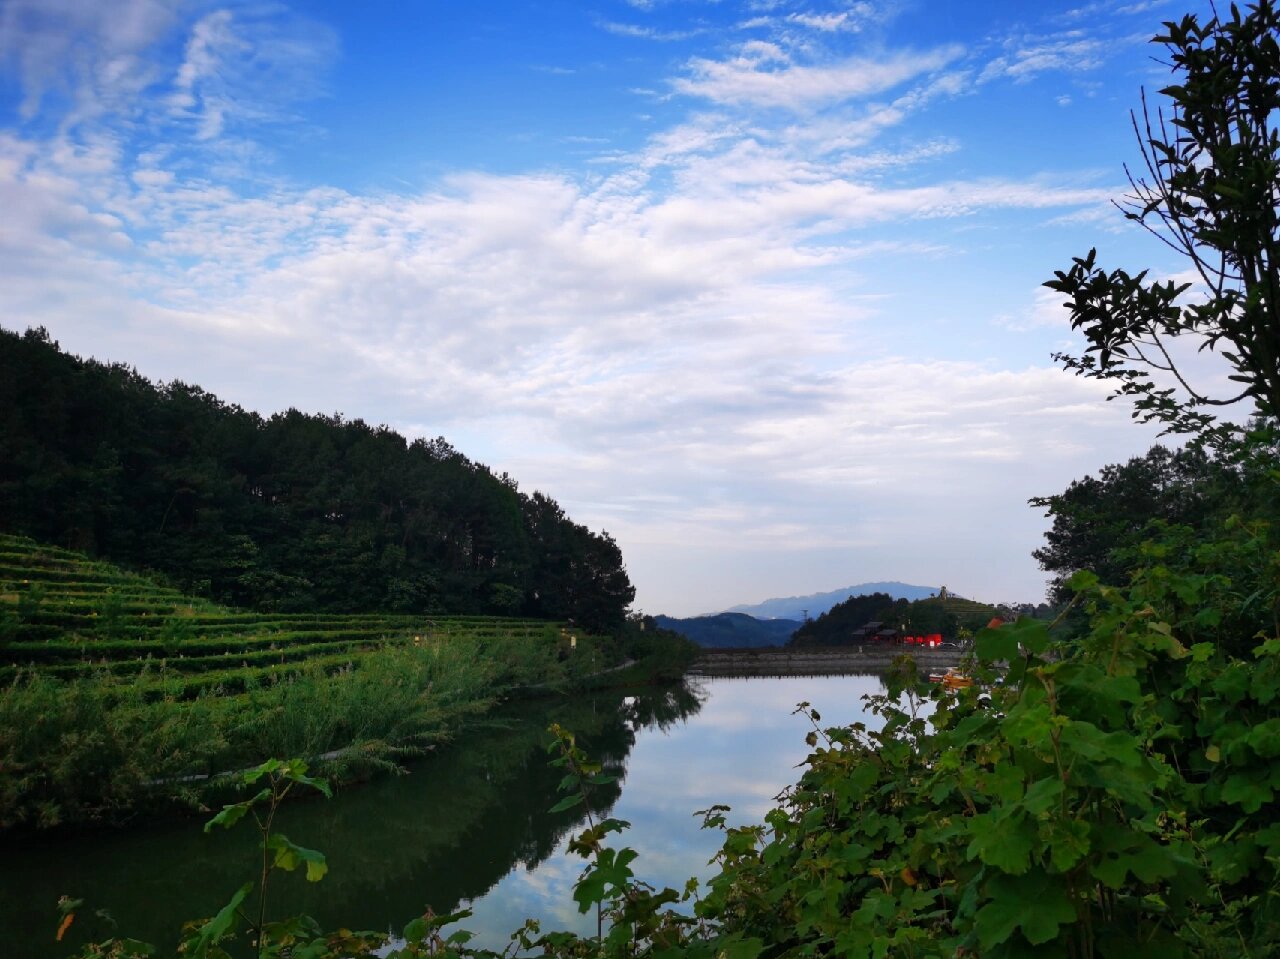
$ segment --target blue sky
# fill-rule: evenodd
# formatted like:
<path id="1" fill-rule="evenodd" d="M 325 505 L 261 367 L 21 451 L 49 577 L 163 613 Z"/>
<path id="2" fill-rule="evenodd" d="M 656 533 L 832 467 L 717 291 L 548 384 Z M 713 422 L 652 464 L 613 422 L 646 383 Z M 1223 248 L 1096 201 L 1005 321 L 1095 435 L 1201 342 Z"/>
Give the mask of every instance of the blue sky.
<path id="1" fill-rule="evenodd" d="M 469 455 L 557 498 L 574 518 L 619 539 L 643 610 L 681 615 L 871 580 L 900 579 L 994 601 L 1040 599 L 1045 578 L 1030 557 L 1046 523 L 1025 501 L 1147 447 L 1154 437 L 1099 388 L 1056 369 L 1049 354 L 1073 343 L 1064 312 L 1039 284 L 1095 245 L 1104 263 L 1176 276 L 1186 268 L 1111 208 L 1126 186 L 1122 164 L 1138 159 L 1127 112 L 1170 78 L 1147 41 L 1164 20 L 1205 9 L 1182 2 L 996 3 L 653 0 L 462 4 L 0 0 L 0 324 L 15 330 L 42 323 L 69 351 L 132 364 L 152 379 L 185 379 L 265 415 L 291 406 L 387 423 L 410 435 L 443 435 Z"/>

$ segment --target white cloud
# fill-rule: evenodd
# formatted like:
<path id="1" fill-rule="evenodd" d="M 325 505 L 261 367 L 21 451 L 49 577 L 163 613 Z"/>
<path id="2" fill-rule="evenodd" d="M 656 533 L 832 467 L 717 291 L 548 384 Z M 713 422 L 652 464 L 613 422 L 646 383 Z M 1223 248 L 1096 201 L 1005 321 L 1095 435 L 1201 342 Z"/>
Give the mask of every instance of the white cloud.
<path id="1" fill-rule="evenodd" d="M 319 75 L 336 53 L 337 39 L 331 28 L 296 16 L 255 16 L 252 11 L 221 9 L 202 17 L 192 26 L 185 47 L 183 60 L 175 74 L 167 104 L 176 117 L 195 121 L 197 139 L 208 141 L 221 137 L 228 122 L 277 122 L 288 119 L 288 105 L 317 95 L 321 90 Z"/>
<path id="2" fill-rule="evenodd" d="M 1009 49 L 1008 53 L 991 61 L 980 74 L 979 82 L 986 82 L 999 77 L 1007 78 L 1019 83 L 1028 82 L 1044 72 L 1086 72 L 1100 68 L 1113 50 L 1109 44 L 1098 38 L 1077 34 L 1069 34 L 1065 36 L 1050 38 L 1025 38 L 1005 44 Z"/>
<path id="3" fill-rule="evenodd" d="M 36 115 L 49 95 L 65 100 L 64 111 L 70 124 L 111 111 L 131 111 L 131 100 L 158 78 L 157 66 L 143 57 L 143 52 L 173 27 L 176 18 L 173 5 L 157 0 L 123 0 L 111 4 L 83 3 L 72 0 L 11 0 L 0 7 L 0 64 L 15 66 L 22 80 L 21 115 L 28 120 Z"/>
<path id="4" fill-rule="evenodd" d="M 788 15 L 787 22 L 827 33 L 843 31 L 857 32 L 863 29 L 867 22 L 878 14 L 872 3 L 855 3 L 844 10 L 823 13 L 807 12 L 799 12 Z"/>
<path id="5" fill-rule="evenodd" d="M 648 26 L 610 21 L 601 21 L 599 25 L 603 29 L 615 35 L 666 42 L 672 42 L 690 39 L 706 31 L 699 29 L 677 30 L 664 30 Z"/>
<path id="6" fill-rule="evenodd" d="M 745 563 L 733 595 L 703 595 L 706 608 L 780 592 L 812 591 L 885 576 L 948 584 L 979 596 L 986 580 L 1027 565 L 1040 522 L 1020 505 L 1131 441 L 1124 409 L 1099 403 L 1100 390 L 1038 361 L 1007 369 L 976 354 L 949 355 L 940 323 L 899 321 L 892 274 L 910 263 L 909 284 L 958 251 L 956 227 L 1029 229 L 1051 219 L 1066 228 L 1105 209 L 1112 192 L 1087 179 L 1045 175 L 974 176 L 963 136 L 907 125 L 925 110 L 974 93 L 973 60 L 961 47 L 839 55 L 789 41 L 782 30 L 836 38 L 872 12 L 771 14 L 780 33 L 736 46 L 729 57 L 689 60 L 671 88 L 711 106 L 676 116 L 634 150 L 613 152 L 591 172 L 456 173 L 403 192 L 356 191 L 239 177 L 262 123 L 290 122 L 299 97 L 314 96 L 337 41 L 324 28 L 259 9 L 212 10 L 180 30 L 173 17 L 137 3 L 140 19 L 103 48 L 98 84 L 85 84 L 89 72 L 36 72 L 25 90 L 37 110 L 47 91 L 84 85 L 80 125 L 49 137 L 0 133 L 0 316 L 48 323 L 71 349 L 134 363 L 150 376 L 191 380 L 251 408 L 337 409 L 432 435 L 444 432 L 471 454 L 556 495 L 577 519 L 618 533 L 643 595 L 677 613 L 665 600 L 698 576 L 697 563 Z M 1074 53 L 1054 40 L 1010 46 L 998 74 L 1023 79 Z M 1038 343 L 1049 308 L 1039 291 L 993 320 Z M 931 552 L 919 529 L 944 529 L 957 543 L 973 536 L 979 556 Z M 162 35 L 181 55 L 163 71 L 142 53 Z M 210 143 L 230 176 L 173 133 L 178 128 Z M 32 5 L 15 4 L 25 34 L 41 42 Z M 980 524 L 999 514 L 1005 535 L 987 544 Z M 588 129 L 564 143 L 606 143 Z M 86 14 L 84 30 L 118 29 Z M 1038 595 L 1025 572 L 1018 599 Z M 5 55 L 26 70 L 16 46 Z"/>
<path id="7" fill-rule="evenodd" d="M 1037 329 L 1051 329 L 1066 332 L 1069 327 L 1070 315 L 1063 305 L 1064 295 L 1043 286 L 1036 288 L 1030 298 L 1031 302 L 1023 313 L 1016 315 L 1006 315 L 995 318 L 996 323 L 1014 332 L 1025 332 Z"/>
<path id="8" fill-rule="evenodd" d="M 680 94 L 707 99 L 716 103 L 796 109 L 880 94 L 918 76 L 941 69 L 961 55 L 958 46 L 922 52 L 900 52 L 878 59 L 854 57 L 836 63 L 809 65 L 795 63 L 789 54 L 776 44 L 763 41 L 751 41 L 740 46 L 737 56 L 726 60 L 694 59 L 689 62 L 687 75 L 673 81 L 673 89 Z"/>

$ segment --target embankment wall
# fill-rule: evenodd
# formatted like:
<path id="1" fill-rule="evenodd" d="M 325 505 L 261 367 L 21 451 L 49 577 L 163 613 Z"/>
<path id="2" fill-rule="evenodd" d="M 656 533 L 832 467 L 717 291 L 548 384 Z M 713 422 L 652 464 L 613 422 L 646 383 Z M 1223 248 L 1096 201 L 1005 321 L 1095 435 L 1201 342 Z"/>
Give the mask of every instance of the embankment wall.
<path id="1" fill-rule="evenodd" d="M 798 648 L 704 649 L 688 671 L 694 676 L 757 676 L 822 675 L 882 671 L 890 667 L 898 656 L 911 655 L 921 673 L 958 666 L 963 654 L 957 650 L 931 650 L 876 646 L 833 648 Z"/>

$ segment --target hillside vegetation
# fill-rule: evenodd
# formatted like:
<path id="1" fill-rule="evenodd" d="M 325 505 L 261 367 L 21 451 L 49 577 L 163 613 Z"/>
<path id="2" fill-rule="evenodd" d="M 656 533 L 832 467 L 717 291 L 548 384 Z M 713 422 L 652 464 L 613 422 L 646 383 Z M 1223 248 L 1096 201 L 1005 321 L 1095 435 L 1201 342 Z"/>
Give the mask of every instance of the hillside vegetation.
<path id="1" fill-rule="evenodd" d="M 893 597 L 886 593 L 873 593 L 849 598 L 815 619 L 805 623 L 791 637 L 790 646 L 840 646 L 854 642 L 853 633 L 871 621 L 908 634 L 941 634 L 944 639 L 953 641 L 984 626 L 999 613 L 998 607 L 949 594 L 945 599 L 936 597 L 912 601 Z"/>
<path id="2" fill-rule="evenodd" d="M 521 492 L 514 480 L 470 460 L 442 439 L 409 441 L 385 426 L 292 410 L 265 418 L 180 381 L 155 385 L 129 367 L 68 356 L 40 329 L 20 335 L 0 329 L 0 530 L 85 552 L 136 569 L 155 570 L 184 591 L 227 604 L 280 613 L 375 611 L 408 614 L 481 614 L 570 619 L 599 631 L 620 627 L 634 592 L 615 541 L 570 520 L 552 498 Z"/>
<path id="3" fill-rule="evenodd" d="M 629 642 L 596 637 L 548 620 L 503 617 L 252 613 L 216 606 L 79 553 L 0 534 L 0 828 L 117 820 L 154 807 L 201 802 L 223 787 L 220 775 L 281 754 L 304 756 L 336 775 L 365 775 L 453 735 L 464 722 L 521 690 L 567 689 L 645 652 Z"/>
<path id="4" fill-rule="evenodd" d="M 0 534 L 0 679 L 37 666 L 42 674 L 69 678 L 106 673 L 119 676 L 137 676 L 156 686 L 153 694 L 190 699 L 206 689 L 233 690 L 290 675 L 308 666 L 344 667 L 356 665 L 365 654 L 393 645 L 463 637 L 556 641 L 565 631 L 557 624 L 541 620 L 481 616 L 431 617 L 390 614 L 265 614 L 240 611 L 184 596 L 175 590 L 72 551 L 38 544 L 28 539 Z"/>

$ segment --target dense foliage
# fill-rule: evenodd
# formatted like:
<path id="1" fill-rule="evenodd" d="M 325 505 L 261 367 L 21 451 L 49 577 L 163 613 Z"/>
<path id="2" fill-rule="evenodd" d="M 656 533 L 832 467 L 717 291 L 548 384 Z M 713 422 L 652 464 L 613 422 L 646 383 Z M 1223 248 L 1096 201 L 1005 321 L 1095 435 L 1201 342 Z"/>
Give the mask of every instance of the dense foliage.
<path id="1" fill-rule="evenodd" d="M 164 573 L 184 588 L 236 606 L 287 611 L 489 612 L 574 620 L 597 631 L 620 626 L 634 592 L 615 541 L 571 521 L 554 501 L 538 491 L 528 496 L 506 475 L 496 476 L 440 439 L 409 441 L 386 427 L 290 410 L 265 419 L 183 382 L 155 385 L 129 368 L 64 355 L 41 329 L 20 335 L 0 329 L 0 529 Z"/>
<path id="2" fill-rule="evenodd" d="M 576 691 L 595 684 L 680 677 L 694 648 L 679 637 L 628 621 L 616 636 L 598 637 L 545 620 L 503 617 L 248 613 L 190 600 L 149 580 L 79 554 L 0 534 L 0 831 L 90 823 L 116 823 L 149 811 L 204 802 L 223 787 L 226 773 L 283 753 L 304 758 L 324 773 L 340 779 L 384 770 L 458 732 L 461 727 L 508 697 Z"/>
<path id="3" fill-rule="evenodd" d="M 1062 493 L 1031 499 L 1031 505 L 1042 508 L 1053 521 L 1044 546 L 1033 552 L 1043 569 L 1054 574 L 1049 594 L 1056 603 L 1070 598 L 1066 583 L 1075 571 L 1091 570 L 1107 583 L 1124 584 L 1144 561 L 1140 544 L 1167 527 L 1180 527 L 1187 533 L 1211 535 L 1233 516 L 1246 516 L 1273 521 L 1280 518 L 1269 471 L 1280 459 L 1280 435 L 1272 421 L 1256 420 L 1247 432 L 1234 438 L 1217 436 L 1212 445 L 1198 441 L 1176 451 L 1157 444 L 1142 456 L 1103 467 L 1098 473 L 1072 482 Z"/>
<path id="4" fill-rule="evenodd" d="M 343 778 L 394 768 L 397 762 L 457 733 L 463 723 L 485 713 L 505 696 L 527 686 L 562 688 L 609 660 L 598 657 L 559 658 L 555 644 L 508 637 L 477 638 L 462 635 L 413 645 L 391 645 L 334 663 L 312 659 L 285 673 L 259 678 L 256 670 L 224 669 L 195 698 L 180 698 L 189 684 L 182 676 L 168 677 L 164 662 L 148 662 L 141 675 L 117 676 L 104 667 L 67 681 L 40 671 L 24 672 L 0 687 L 0 831 L 97 822 L 112 824 L 164 808 L 197 806 L 220 788 L 219 775 L 278 753 L 305 757 L 331 775 Z"/>
<path id="5" fill-rule="evenodd" d="M 1031 505 L 1043 508 L 1053 523 L 1046 535 L 1046 545 L 1033 552 L 1043 569 L 1055 575 L 1049 593 L 1056 603 L 1071 597 L 1065 583 L 1077 570 L 1092 570 L 1108 583 L 1126 583 L 1130 569 L 1124 561 L 1124 553 L 1143 540 L 1152 521 L 1197 525 L 1212 522 L 1210 504 L 1227 496 L 1226 477 L 1199 446 L 1173 451 L 1157 444 L 1143 456 L 1103 467 L 1097 475 L 1075 480 L 1061 494 L 1031 499 Z"/>
<path id="6" fill-rule="evenodd" d="M 614 780 L 558 728 L 556 748 L 567 796 L 556 808 L 596 811 L 569 847 L 588 861 L 573 897 L 582 911 L 599 910 L 599 935 L 588 938 L 527 924 L 512 935 L 512 949 L 560 957 L 695 959 L 799 956 L 916 957 L 1270 956 L 1280 953 L 1280 825 L 1274 817 L 1280 774 L 1280 639 L 1274 634 L 1243 641 L 1228 624 L 1244 590 L 1280 614 L 1276 541 L 1268 528 L 1238 523 L 1174 568 L 1153 561 L 1126 591 L 1103 586 L 1090 573 L 1076 576 L 1071 585 L 1091 624 L 1082 640 L 1058 643 L 1049 624 L 1033 619 L 979 633 L 974 674 L 980 684 L 954 692 L 919 684 L 908 667 L 873 705 L 881 723 L 824 729 L 818 713 L 800 704 L 814 725 L 805 772 L 761 825 L 727 829 L 713 879 L 678 890 L 650 888 L 634 850 L 614 844 L 628 824 L 604 815 L 598 793 Z M 260 955 L 330 957 L 358 955 L 496 957 L 450 927 L 467 915 L 437 916 L 428 911 L 392 939 L 380 932 L 325 931 L 305 918 L 269 923 L 243 916 L 250 929 L 264 929 Z M 246 883 L 223 912 L 188 929 L 188 954 L 223 957 L 221 937 L 233 935 L 255 886 Z M 271 869 L 321 868 L 321 855 L 266 835 L 261 889 Z M 273 798 L 261 792 L 219 814 L 220 825 Z M 705 810 L 707 826 L 724 828 L 724 808 Z M 134 955 L 135 944 L 118 940 L 122 954 Z M 1154 560 L 1171 543 L 1151 543 Z"/>

